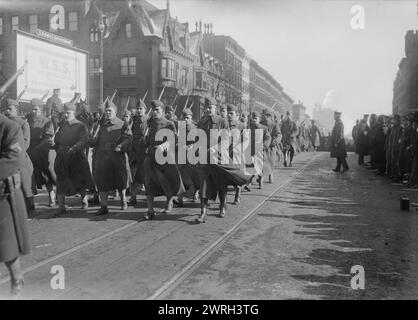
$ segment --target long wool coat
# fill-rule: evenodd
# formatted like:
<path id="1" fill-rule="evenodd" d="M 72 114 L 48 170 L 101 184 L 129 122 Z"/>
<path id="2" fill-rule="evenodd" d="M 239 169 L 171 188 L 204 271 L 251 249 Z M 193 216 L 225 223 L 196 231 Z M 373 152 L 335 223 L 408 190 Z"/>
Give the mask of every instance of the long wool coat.
<path id="1" fill-rule="evenodd" d="M 19 169 L 23 167 L 25 155 L 23 136 L 18 124 L 0 114 L 0 262 L 11 261 L 20 255 L 29 253 L 29 241 L 27 223 L 27 215 L 24 197 L 20 187 L 21 180 L 20 179 Z"/>
<path id="2" fill-rule="evenodd" d="M 347 155 L 344 136 L 344 126 L 342 121 L 337 119 L 332 130 L 331 139 L 331 157 L 334 158 L 346 157 Z"/>
<path id="3" fill-rule="evenodd" d="M 88 130 L 86 126 L 78 120 L 75 119 L 70 122 L 65 122 L 56 135 L 54 141 L 57 154 L 54 167 L 57 177 L 57 194 L 63 194 L 67 196 L 71 196 L 77 193 L 84 193 L 86 189 L 92 191 L 94 190 L 94 185 L 85 151 L 86 146 L 88 142 Z M 68 151 L 71 147 L 73 151 Z"/>

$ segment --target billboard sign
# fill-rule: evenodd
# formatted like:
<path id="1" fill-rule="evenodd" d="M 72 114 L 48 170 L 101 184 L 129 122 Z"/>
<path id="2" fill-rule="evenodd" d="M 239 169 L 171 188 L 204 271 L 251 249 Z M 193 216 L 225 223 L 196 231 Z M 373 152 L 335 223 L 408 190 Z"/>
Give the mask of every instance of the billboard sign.
<path id="1" fill-rule="evenodd" d="M 26 89 L 21 99 L 27 101 L 33 98 L 41 98 L 49 91 L 48 97 L 51 96 L 54 88 L 60 88 L 62 101 L 68 101 L 72 99 L 75 92 L 80 92 L 83 99 L 87 98 L 88 85 L 87 65 L 88 53 L 73 47 L 69 47 L 40 38 L 30 34 L 18 31 L 16 34 L 16 67 L 20 68 L 27 60 L 27 64 L 24 73 L 17 80 L 17 95 L 26 87 Z"/>

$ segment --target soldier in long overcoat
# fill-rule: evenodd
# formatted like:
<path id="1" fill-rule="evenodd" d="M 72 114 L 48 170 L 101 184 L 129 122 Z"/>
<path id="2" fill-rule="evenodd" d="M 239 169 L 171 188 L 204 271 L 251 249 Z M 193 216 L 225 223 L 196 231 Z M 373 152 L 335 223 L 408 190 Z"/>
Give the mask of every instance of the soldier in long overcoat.
<path id="1" fill-rule="evenodd" d="M 42 101 L 38 99 L 32 99 L 32 113 L 28 120 L 30 131 L 30 145 L 27 152 L 33 164 L 34 170 L 32 184 L 33 182 L 33 193 L 37 195 L 37 188 L 40 189 L 45 185 L 49 196 L 49 206 L 55 206 L 55 200 L 56 200 L 54 188 L 56 184 L 56 175 L 54 169 L 53 170 L 55 155 L 55 151 L 51 150 L 51 156 L 49 147 L 54 135 L 54 128 L 51 120 L 43 116 L 41 109 Z"/>
<path id="2" fill-rule="evenodd" d="M 287 166 L 292 167 L 292 163 L 293 159 L 297 146 L 296 137 L 298 133 L 298 128 L 295 122 L 291 120 L 289 111 L 286 111 L 286 115 L 282 121 L 281 125 L 282 141 L 284 160 L 284 166 L 287 167 Z M 289 159 L 289 164 L 287 163 L 287 159 Z"/>
<path id="3" fill-rule="evenodd" d="M 389 164 L 391 168 L 390 170 L 392 174 L 389 178 L 395 182 L 399 182 L 401 178 L 399 163 L 399 159 L 401 146 L 400 145 L 401 141 L 402 129 L 400 122 L 401 120 L 400 115 L 396 114 L 393 117 L 393 125 L 391 130 L 390 141 L 391 148 L 390 153 L 390 162 Z"/>
<path id="4" fill-rule="evenodd" d="M 283 137 L 281 132 L 280 127 L 277 123 L 272 120 L 272 116 L 271 112 L 267 109 L 264 110 L 262 120 L 259 122 L 263 125 L 267 127 L 271 139 L 270 144 L 267 150 L 266 157 L 263 168 L 263 176 L 268 176 L 269 182 L 273 184 L 273 175 L 275 155 L 277 153 L 277 149 L 280 148 L 280 143 Z"/>
<path id="5" fill-rule="evenodd" d="M 19 255 L 29 254 L 30 250 L 27 221 L 27 215 L 24 197 L 21 188 L 21 180 L 19 170 L 24 166 L 25 160 L 25 146 L 21 129 L 17 123 L 0 114 L 0 261 L 5 263 L 10 274 L 11 282 L 11 294 L 16 295 L 20 294 L 23 287 L 23 276 L 20 264 Z"/>
<path id="6" fill-rule="evenodd" d="M 164 104 L 158 100 L 153 100 L 151 103 L 153 114 L 152 119 L 149 124 L 149 130 L 146 141 L 146 157 L 144 161 L 144 177 L 147 200 L 147 204 L 148 210 L 144 217 L 146 219 L 152 219 L 155 217 L 154 204 L 154 196 L 166 196 L 166 206 L 163 212 L 168 213 L 172 211 L 174 197 L 179 195 L 185 191 L 179 170 L 175 162 L 176 133 L 174 123 L 168 120 L 164 116 Z M 172 139 L 168 139 L 161 141 L 156 140 L 157 132 L 164 129 L 172 131 Z M 173 163 L 161 163 L 158 157 L 164 153 L 164 149 L 167 153 L 167 157 L 171 157 Z"/>
<path id="7" fill-rule="evenodd" d="M 337 165 L 335 169 L 332 170 L 335 172 L 340 172 L 342 165 L 343 169 L 340 173 L 343 173 L 349 169 L 346 159 L 347 155 L 344 136 L 344 126 L 341 120 L 341 112 L 334 112 L 334 116 L 335 122 L 334 126 L 332 130 L 331 139 L 331 158 L 337 158 Z"/>
<path id="8" fill-rule="evenodd" d="M 144 184 L 144 165 L 146 146 L 146 136 L 148 128 L 148 117 L 146 113 L 147 108 L 144 102 L 140 100 L 136 106 L 137 112 L 133 117 L 132 132 L 133 136 L 132 145 L 132 150 L 130 162 L 133 176 L 133 182 L 131 188 L 130 198 L 129 205 L 135 206 L 137 203 L 136 197 L 139 191 L 145 191 Z"/>
<path id="9" fill-rule="evenodd" d="M 358 151 L 358 164 L 360 165 L 364 165 L 364 157 L 368 155 L 369 155 L 370 143 L 369 134 L 370 136 L 370 128 L 367 123 L 366 120 L 362 119 L 359 123 L 357 130 L 358 135 L 357 139 Z"/>
<path id="10" fill-rule="evenodd" d="M 55 132 L 58 128 L 62 119 L 63 105 L 62 101 L 59 96 L 62 89 L 58 88 L 54 88 L 56 89 L 53 89 L 53 95 L 49 98 L 47 100 L 46 104 L 45 113 L 47 118 L 51 119 Z"/>
<path id="11" fill-rule="evenodd" d="M 109 213 L 107 208 L 108 194 L 114 190 L 118 190 L 121 197 L 121 210 L 127 209 L 126 190 L 129 186 L 128 168 L 126 166 L 126 157 L 125 153 L 130 149 L 132 140 L 132 132 L 121 119 L 117 118 L 116 113 L 118 109 L 116 105 L 111 102 L 107 102 L 105 109 L 105 119 L 99 129 L 98 136 L 91 142 L 94 147 L 93 162 L 93 173 L 94 181 L 99 191 L 101 207 L 95 215 L 104 215 Z"/>
<path id="12" fill-rule="evenodd" d="M 309 130 L 309 136 L 311 144 L 311 146 L 314 152 L 320 147 L 320 143 L 321 135 L 320 131 L 317 125 L 315 120 L 311 120 L 311 126 Z"/>
<path id="13" fill-rule="evenodd" d="M 15 100 L 11 99 L 7 99 L 7 104 L 8 104 L 5 115 L 10 119 L 18 123 L 22 131 L 23 135 L 25 151 L 25 159 L 24 164 L 20 170 L 22 179 L 22 188 L 25 199 L 27 210 L 29 213 L 35 209 L 34 198 L 32 190 L 32 185 L 33 165 L 27 152 L 30 145 L 30 130 L 28 122 L 24 119 L 20 118 L 18 114 L 19 102 Z"/>
<path id="14" fill-rule="evenodd" d="M 57 177 L 57 197 L 59 208 L 59 213 L 62 214 L 66 213 L 65 202 L 65 196 L 72 196 L 79 192 L 81 196 L 83 210 L 88 207 L 87 191 L 94 191 L 95 187 L 93 181 L 85 151 L 89 140 L 88 130 L 85 124 L 75 118 L 76 106 L 71 103 L 64 103 L 63 114 L 65 120 L 55 136 L 53 148 L 56 150 L 57 155 L 55 161 L 54 167 Z"/>

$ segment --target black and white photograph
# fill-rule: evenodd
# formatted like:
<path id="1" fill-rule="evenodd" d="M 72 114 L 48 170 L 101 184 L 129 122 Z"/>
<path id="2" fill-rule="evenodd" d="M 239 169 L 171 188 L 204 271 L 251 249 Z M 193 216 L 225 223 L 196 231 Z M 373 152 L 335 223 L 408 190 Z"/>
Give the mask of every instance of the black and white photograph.
<path id="1" fill-rule="evenodd" d="M 208 316 L 264 317 L 263 300 L 418 300 L 418 1 L 343 0 L 0 0 L 0 300 L 154 300 L 147 319 L 197 318 Z"/>

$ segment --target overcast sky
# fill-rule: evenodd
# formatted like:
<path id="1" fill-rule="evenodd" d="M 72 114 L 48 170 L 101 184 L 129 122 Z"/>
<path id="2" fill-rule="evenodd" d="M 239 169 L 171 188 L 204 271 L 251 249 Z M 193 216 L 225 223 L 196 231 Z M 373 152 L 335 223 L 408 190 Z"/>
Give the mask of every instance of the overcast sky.
<path id="1" fill-rule="evenodd" d="M 404 56 L 404 37 L 407 30 L 418 29 L 417 8 L 417 1 L 349 1 L 329 0 L 325 1 L 239 0 L 170 0 L 170 14 L 181 22 L 189 22 L 191 31 L 195 31 L 195 21 L 200 20 L 204 23 L 213 23 L 214 34 L 230 35 L 263 67 L 270 72 L 294 100 L 300 100 L 308 107 L 307 111 L 310 115 L 315 103 L 324 103 L 331 108 L 341 110 L 346 123 L 346 132 L 356 118 L 361 118 L 363 113 L 391 113 L 392 107 L 393 83 L 400 59 Z M 361 30 L 353 30 L 350 25 L 353 15 L 349 10 L 356 4 L 362 5 L 365 13 L 365 28 Z M 166 8 L 166 0 L 149 0 L 159 8 Z"/>

